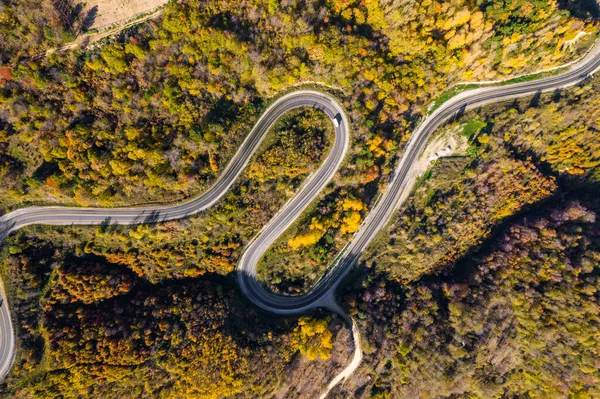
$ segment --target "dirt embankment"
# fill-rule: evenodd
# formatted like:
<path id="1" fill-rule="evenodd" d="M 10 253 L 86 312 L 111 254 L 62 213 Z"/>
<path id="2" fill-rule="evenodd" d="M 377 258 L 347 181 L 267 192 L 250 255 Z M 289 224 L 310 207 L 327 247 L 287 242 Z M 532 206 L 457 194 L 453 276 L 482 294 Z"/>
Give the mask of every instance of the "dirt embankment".
<path id="1" fill-rule="evenodd" d="M 89 30 L 101 30 L 109 28 L 113 25 L 123 23 L 137 17 L 154 11 L 158 8 L 166 4 L 169 0 L 89 0 L 80 3 L 83 7 L 80 13 L 83 25 Z"/>
<path id="2" fill-rule="evenodd" d="M 330 358 L 326 361 L 317 360 L 313 361 L 308 361 L 305 357 L 298 355 L 289 367 L 282 379 L 279 389 L 267 396 L 270 399 L 287 399 L 318 398 L 326 389 L 332 378 L 339 374 L 348 364 L 352 358 L 353 354 L 353 343 L 350 329 L 346 327 L 344 321 L 334 314 L 331 327 L 334 337 L 334 344 L 332 349 Z"/>

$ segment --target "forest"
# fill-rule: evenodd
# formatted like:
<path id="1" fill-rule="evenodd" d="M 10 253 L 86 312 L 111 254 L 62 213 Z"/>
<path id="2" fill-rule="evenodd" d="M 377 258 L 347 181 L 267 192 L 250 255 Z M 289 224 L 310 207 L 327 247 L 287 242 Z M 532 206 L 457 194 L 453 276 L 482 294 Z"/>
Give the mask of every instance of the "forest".
<path id="1" fill-rule="evenodd" d="M 356 317 L 360 320 L 370 350 L 359 372 L 349 385 L 345 385 L 335 397 L 369 397 L 380 398 L 403 397 L 573 397 L 592 398 L 597 396 L 600 379 L 598 359 L 600 349 L 597 338 L 600 316 L 599 297 L 597 201 L 593 189 L 583 194 L 580 200 L 567 196 L 564 201 L 540 208 L 533 214 L 510 223 L 478 250 L 458 261 L 448 273 L 438 276 L 428 276 L 406 286 L 387 279 L 384 274 L 367 274 L 356 286 L 363 285 L 361 295 L 350 289 L 345 296 Z"/>
<path id="2" fill-rule="evenodd" d="M 239 293 L 231 275 L 241 249 L 236 240 L 249 240 L 293 192 L 302 176 L 314 169 L 329 146 L 331 127 L 315 110 L 299 110 L 288 115 L 275 126 L 272 136 L 262 143 L 254 163 L 227 199 L 214 210 L 186 222 L 126 227 L 110 226 L 57 228 L 36 227 L 19 231 L 9 239 L 3 250 L 1 270 L 9 284 L 11 306 L 18 319 L 19 350 L 13 372 L 4 383 L 4 392 L 19 397 L 148 397 L 212 397 L 250 392 L 258 397 L 279 387 L 282 372 L 312 366 L 324 380 L 328 374 L 323 370 L 339 368 L 345 359 L 330 358 L 334 340 L 345 342 L 343 324 L 338 318 L 318 313 L 290 319 L 274 318 L 256 310 Z M 247 212 L 253 212 L 254 218 L 246 219 Z M 211 250 L 199 251 L 202 244 Z"/>
<path id="3" fill-rule="evenodd" d="M 308 2 L 301 7 L 293 2 L 262 1 L 210 2 L 192 0 L 168 5 L 160 19 L 123 32 L 120 37 L 90 50 L 59 52 L 37 59 L 22 59 L 19 51 L 8 49 L 2 52 L 10 58 L 0 73 L 0 165 L 2 209 L 11 209 L 29 203 L 115 206 L 187 198 L 206 189 L 226 163 L 266 104 L 277 94 L 297 83 L 318 81 L 333 87 L 350 114 L 355 142 L 342 185 L 376 185 L 388 172 L 393 152 L 403 144 L 431 100 L 455 80 L 491 79 L 555 65 L 584 51 L 596 37 L 596 23 L 578 18 L 568 5 L 549 0 L 506 2 L 491 6 L 479 1 L 426 2 Z M 3 8 L 3 20 L 32 27 L 37 24 L 23 17 L 25 4 Z M 32 32 L 13 32 L 22 44 L 32 43 L 37 36 Z"/>
<path id="4" fill-rule="evenodd" d="M 600 128 L 599 97 L 600 80 L 596 78 L 576 88 L 470 111 L 444 129 L 469 135 L 470 146 L 464 155 L 438 160 L 378 241 L 368 250 L 342 294 L 350 313 L 359 321 L 367 348 L 365 360 L 355 378 L 332 397 L 527 397 L 597 397 L 600 379 L 599 350 L 596 334 L 600 325 L 598 198 L 598 167 L 600 163 L 600 147 L 595 139 Z"/>
<path id="5" fill-rule="evenodd" d="M 0 5 L 0 35 L 3 39 L 0 43 L 0 61 L 6 73 L 11 71 L 7 65 L 12 65 L 16 62 L 42 53 L 48 49 L 58 47 L 75 39 L 75 35 L 81 31 L 82 26 L 79 13 L 81 8 L 78 4 L 74 7 L 70 0 L 5 0 Z M 3 77 L 10 77 L 9 73 Z"/>
<path id="6" fill-rule="evenodd" d="M 445 266 L 452 264 L 492 233 L 493 229 L 512 217 L 528 210 L 535 210 L 541 203 L 555 201 L 563 191 L 575 190 L 585 182 L 597 183 L 600 178 L 600 147 L 596 141 L 600 126 L 600 112 L 598 108 L 600 81 L 594 79 L 583 85 L 566 91 L 485 108 L 468 113 L 449 127 L 469 136 L 470 145 L 464 156 L 441 159 L 431 168 L 429 179 L 416 189 L 413 196 L 396 215 L 389 227 L 364 256 L 364 260 L 398 281 L 406 282 L 419 279 L 422 275 L 442 271 Z"/>
<path id="7" fill-rule="evenodd" d="M 207 189 L 227 163 L 261 112 L 280 94 L 297 87 L 317 88 L 336 96 L 347 110 L 354 142 L 346 160 L 327 189 L 264 256 L 258 278 L 272 290 L 296 295 L 312 286 L 356 230 L 380 192 L 412 131 L 433 101 L 455 82 L 501 79 L 558 65 L 583 53 L 597 37 L 597 9 L 592 2 L 543 0 L 485 1 L 328 0 L 324 1 L 260 0 L 229 1 L 187 0 L 167 4 L 162 15 L 91 47 L 30 58 L 82 35 L 76 7 L 54 2 L 7 1 L 0 5 L 0 55 L 0 213 L 31 204 L 114 206 L 185 200 Z M 597 335 L 599 321 L 597 191 L 600 148 L 595 140 L 600 126 L 598 78 L 570 90 L 468 112 L 442 129 L 441 134 L 459 134 L 469 143 L 466 152 L 438 160 L 420 180 L 411 197 L 364 256 L 338 296 L 361 328 L 365 359 L 358 372 L 330 397 L 594 397 L 600 395 Z M 0 389 L 8 397 L 37 398 L 116 397 L 313 397 L 347 361 L 348 332 L 337 317 L 321 312 L 290 318 L 274 318 L 250 306 L 236 288 L 233 271 L 244 247 L 325 157 L 331 144 L 332 126 L 317 110 L 299 110 L 279 120 L 229 194 L 215 208 L 189 219 L 150 226 L 30 227 L 15 233 L 1 246 L 0 267 L 17 328 L 18 348 L 15 367 Z"/>

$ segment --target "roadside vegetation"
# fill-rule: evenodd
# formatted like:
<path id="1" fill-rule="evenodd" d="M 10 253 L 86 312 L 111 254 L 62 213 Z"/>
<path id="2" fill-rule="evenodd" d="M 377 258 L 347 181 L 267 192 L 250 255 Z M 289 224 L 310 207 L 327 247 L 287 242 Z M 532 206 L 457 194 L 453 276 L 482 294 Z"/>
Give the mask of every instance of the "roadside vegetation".
<path id="1" fill-rule="evenodd" d="M 466 1 L 442 2 L 366 2 L 358 4 L 342 2 L 308 3 L 301 9 L 286 3 L 260 1 L 204 3 L 194 0 L 168 4 L 161 19 L 122 33 L 118 38 L 94 50 L 55 54 L 49 57 L 3 67 L 0 85 L 0 175 L 5 183 L 0 190 L 3 208 L 14 208 L 30 203 L 60 203 L 107 206 L 175 200 L 192 196 L 206 189 L 233 154 L 263 108 L 264 99 L 302 81 L 319 81 L 339 88 L 353 124 L 354 143 L 350 165 L 358 185 L 361 176 L 389 174 L 390 155 L 404 143 L 425 107 L 453 81 L 508 76 L 559 63 L 585 50 L 595 38 L 596 24 L 578 19 L 551 0 L 479 7 Z M 27 33 L 16 33 L 16 42 L 27 42 Z M 19 54 L 7 48 L 3 53 L 12 60 Z M 6 16 L 17 11 L 16 7 L 5 7 Z"/>
<path id="2" fill-rule="evenodd" d="M 594 79 L 580 86 L 560 92 L 488 107 L 468 113 L 452 124 L 461 126 L 463 134 L 469 137 L 470 145 L 463 157 L 453 157 L 438 161 L 431 171 L 432 177 L 420 187 L 395 216 L 386 231 L 382 233 L 363 257 L 367 264 L 372 265 L 392 278 L 405 282 L 419 279 L 425 274 L 439 272 L 485 240 L 497 225 L 524 209 L 534 209 L 537 203 L 562 191 L 561 187 L 577 186 L 581 180 L 595 182 L 599 181 L 600 150 L 596 138 L 599 130 L 600 112 L 596 105 L 600 100 L 598 79 Z"/>
<path id="3" fill-rule="evenodd" d="M 576 195 L 538 208 L 527 216 L 514 219 L 477 250 L 455 264 L 448 274 L 428 277 L 405 285 L 387 279 L 385 274 L 364 271 L 363 278 L 356 278 L 345 296 L 351 313 L 360 323 L 366 347 L 365 361 L 351 382 L 345 384 L 332 397 L 380 398 L 425 396 L 443 398 L 458 396 L 481 397 L 596 397 L 599 393 L 600 379 L 597 362 L 600 348 L 595 337 L 600 323 L 598 304 L 598 261 L 599 257 L 598 202 L 594 191 L 580 192 Z"/>
<path id="4" fill-rule="evenodd" d="M 59 46 L 70 41 L 74 40 L 77 27 L 78 12 L 68 0 L 4 0 L 0 6 L 0 35 L 3 39 L 0 43 L 0 63 L 4 68 L 4 76 L 0 76 L 0 79 L 7 78 L 17 61 L 42 53 L 46 49 Z"/>
<path id="5" fill-rule="evenodd" d="M 556 397 L 597 397 L 600 377 L 597 361 L 600 350 L 594 335 L 600 325 L 598 301 L 599 216 L 600 204 L 597 197 L 600 157 L 597 135 L 600 128 L 600 82 L 597 78 L 571 89 L 471 111 L 449 126 L 459 125 L 471 138 L 474 156 L 455 157 L 436 162 L 430 178 L 417 190 L 365 255 L 342 295 L 350 314 L 360 321 L 367 353 L 356 377 L 333 397 L 407 397 L 418 396 L 449 397 L 456 395 L 483 397 L 507 396 Z"/>
<path id="6" fill-rule="evenodd" d="M 48 25 L 54 38 L 68 27 L 26 11 L 33 3 L 9 4 L 0 9 L 0 28 L 12 35 L 0 48 L 0 207 L 3 212 L 33 203 L 111 206 L 182 200 L 204 191 L 217 177 L 267 104 L 293 85 L 317 81 L 329 85 L 348 111 L 354 141 L 343 167 L 315 203 L 266 255 L 258 277 L 270 288 L 288 294 L 301 293 L 320 277 L 363 220 L 418 120 L 451 83 L 462 80 L 499 79 L 559 64 L 581 54 L 596 37 L 595 9 L 576 1 L 320 1 L 185 1 L 168 3 L 161 18 L 141 25 L 86 51 L 67 52 L 24 62 L 25 56 L 61 41 L 42 37 L 37 27 Z M 559 392 L 577 394 L 598 386 L 597 349 L 590 337 L 597 326 L 596 282 L 595 201 L 573 191 L 597 182 L 598 82 L 565 92 L 469 113 L 456 123 L 470 144 L 464 156 L 439 160 L 370 251 L 343 295 L 346 307 L 359 321 L 369 351 L 362 370 L 338 395 L 342 397 L 447 396 L 463 391 L 479 397 L 506 392 L 516 397 L 535 393 L 536 383 L 550 397 Z M 216 397 L 315 396 L 332 367 L 339 321 L 316 314 L 301 318 L 273 319 L 250 307 L 236 290 L 232 274 L 245 245 L 320 164 L 332 142 L 332 123 L 315 109 L 290 113 L 277 124 L 230 193 L 213 209 L 187 220 L 147 226 L 29 227 L 15 233 L 3 244 L 1 268 L 13 311 L 19 344 L 15 368 L 1 389 L 14 397 Z M 289 371 L 309 373 L 302 380 L 319 381 L 299 389 L 280 377 Z M 525 221 L 525 214 L 539 206 L 548 211 Z M 572 300 L 554 292 L 578 287 Z M 572 312 L 581 330 L 572 329 L 566 315 Z M 549 337 L 552 324 L 563 325 L 556 336 Z M 566 195 L 550 207 L 544 200 Z M 576 362 L 571 371 L 556 365 Z"/>
<path id="7" fill-rule="evenodd" d="M 216 393 L 232 395 L 248 391 L 259 394 L 277 388 L 283 367 L 294 368 L 298 362 L 318 360 L 321 373 L 326 377 L 323 367 L 332 367 L 328 360 L 335 338 L 329 326 L 342 322 L 317 315 L 286 319 L 274 319 L 252 309 L 236 291 L 232 274 L 242 248 L 294 192 L 305 176 L 316 169 L 330 148 L 333 131 L 330 122 L 317 110 L 291 111 L 279 121 L 261 146 L 251 165 L 223 202 L 214 209 L 183 222 L 147 226 L 51 227 L 26 228 L 12 235 L 4 244 L 1 270 L 8 290 L 20 344 L 15 366 L 3 390 L 22 397 L 59 397 L 131 395 L 141 397 L 198 395 L 212 398 Z M 138 384 L 144 375 L 154 375 L 152 386 L 143 387 Z M 114 377 L 123 373 L 129 376 L 114 385 Z"/>

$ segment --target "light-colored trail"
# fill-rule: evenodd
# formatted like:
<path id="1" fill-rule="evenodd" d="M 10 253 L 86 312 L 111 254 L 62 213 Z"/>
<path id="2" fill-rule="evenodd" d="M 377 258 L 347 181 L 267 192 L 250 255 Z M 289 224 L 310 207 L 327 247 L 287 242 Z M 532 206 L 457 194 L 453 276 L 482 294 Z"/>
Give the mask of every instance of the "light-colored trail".
<path id="1" fill-rule="evenodd" d="M 354 348 L 353 357 L 349 364 L 337 375 L 330 382 L 323 393 L 321 394 L 320 399 L 325 399 L 333 388 L 351 376 L 359 366 L 362 360 L 362 352 L 360 340 L 360 333 L 357 325 L 354 320 L 342 312 L 341 315 L 345 321 L 347 326 L 351 329 Z"/>

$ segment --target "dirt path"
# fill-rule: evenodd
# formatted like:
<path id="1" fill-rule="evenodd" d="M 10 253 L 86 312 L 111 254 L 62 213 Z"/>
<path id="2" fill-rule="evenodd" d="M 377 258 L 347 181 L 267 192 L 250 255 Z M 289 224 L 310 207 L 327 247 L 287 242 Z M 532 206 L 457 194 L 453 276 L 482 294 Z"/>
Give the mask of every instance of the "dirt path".
<path id="1" fill-rule="evenodd" d="M 322 394 L 319 399 L 325 399 L 331 390 L 333 388 L 337 385 L 342 382 L 353 374 L 360 364 L 362 360 L 362 351 L 360 343 L 360 333 L 356 324 L 353 319 L 344 314 L 343 317 L 345 320 L 347 325 L 351 326 L 352 333 L 354 346 L 354 353 L 352 361 L 330 382 L 326 389 Z"/>
<path id="2" fill-rule="evenodd" d="M 28 59 L 39 59 L 57 51 L 65 51 L 74 49 L 80 47 L 86 47 L 104 38 L 117 33 L 127 28 L 140 23 L 146 20 L 154 18 L 161 14 L 164 6 L 169 0 L 150 0 L 146 2 L 139 0 L 128 0 L 123 1 L 113 0 L 95 0 L 90 4 L 86 5 L 81 14 L 82 18 L 89 18 L 87 22 L 92 24 L 87 28 L 94 33 L 81 34 L 73 41 L 61 47 L 47 50 Z M 121 7 L 117 6 L 117 10 L 110 10 L 109 5 L 116 5 L 121 3 Z M 97 6 L 96 12 L 92 9 Z M 104 9 L 104 15 L 100 12 Z M 99 27 L 100 24 L 104 24 L 103 26 Z M 99 6 L 102 2 L 102 8 Z M 91 13 L 89 17 L 87 13 Z"/>

